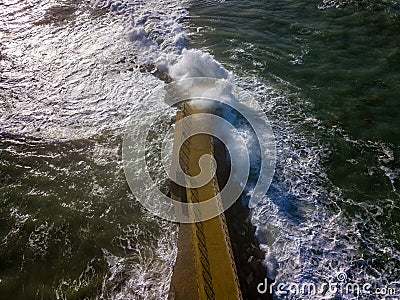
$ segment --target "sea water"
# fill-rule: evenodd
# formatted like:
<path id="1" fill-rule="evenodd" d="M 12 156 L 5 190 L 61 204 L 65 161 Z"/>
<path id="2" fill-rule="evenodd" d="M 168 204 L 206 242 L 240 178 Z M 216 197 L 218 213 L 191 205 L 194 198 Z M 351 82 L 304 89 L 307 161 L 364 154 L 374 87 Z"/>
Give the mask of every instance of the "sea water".
<path id="1" fill-rule="evenodd" d="M 352 283 L 400 289 L 399 129 L 400 59 L 400 4 L 396 1 L 252 1 L 248 0 L 214 1 L 11 1 L 3 0 L 0 4 L 0 132 L 1 136 L 0 185 L 0 292 L 1 298 L 28 299 L 161 299 L 167 297 L 176 251 L 177 225 L 159 219 L 143 208 L 130 192 L 123 173 L 121 153 L 124 126 L 142 112 L 159 115 L 160 122 L 155 125 L 155 139 L 173 122 L 174 109 L 165 110 L 156 102 L 149 103 L 151 91 L 165 84 L 140 66 L 151 65 L 176 79 L 198 76 L 226 78 L 254 95 L 274 130 L 277 152 L 275 176 L 268 192 L 251 210 L 251 219 L 256 228 L 256 235 L 265 254 L 266 277 L 284 285 L 314 283 L 319 289 L 324 282 Z M 388 295 L 359 295 L 342 290 L 325 290 L 316 299 L 379 299 Z M 303 299 L 302 293 L 276 294 L 276 298 Z M 160 186 L 167 186 L 165 174 L 155 177 Z"/>

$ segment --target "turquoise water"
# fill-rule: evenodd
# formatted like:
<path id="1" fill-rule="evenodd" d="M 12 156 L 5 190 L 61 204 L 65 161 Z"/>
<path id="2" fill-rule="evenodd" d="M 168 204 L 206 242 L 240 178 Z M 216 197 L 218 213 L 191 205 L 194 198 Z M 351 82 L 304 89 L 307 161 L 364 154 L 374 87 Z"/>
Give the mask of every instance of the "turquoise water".
<path id="1" fill-rule="evenodd" d="M 124 177 L 121 160 L 123 129 L 130 118 L 135 118 L 135 111 L 148 109 L 143 99 L 162 82 L 138 66 L 153 63 L 165 71 L 180 58 L 182 47 L 208 52 L 230 72 L 239 86 L 253 93 L 273 126 L 277 145 L 276 173 L 269 192 L 251 212 L 252 223 L 257 227 L 256 234 L 266 255 L 267 276 L 279 283 L 329 282 L 343 272 L 351 282 L 399 288 L 400 266 L 400 141 L 400 3 L 393 1 L 190 1 L 178 3 L 152 0 L 144 2 L 138 1 L 92 3 L 84 1 L 0 1 L 0 149 L 1 153 L 0 166 L 0 299 L 161 299 L 166 297 L 176 251 L 176 226 L 153 216 L 142 207 L 130 192 Z M 321 299 L 355 299 L 354 295 L 326 292 Z M 171 122 L 171 112 L 161 112 L 162 119 Z M 290 295 L 289 299 L 304 299 L 299 295 Z M 166 124 L 158 124 L 160 132 Z M 380 299 L 377 294 L 369 299 Z M 157 102 L 148 106 L 157 108 Z"/>

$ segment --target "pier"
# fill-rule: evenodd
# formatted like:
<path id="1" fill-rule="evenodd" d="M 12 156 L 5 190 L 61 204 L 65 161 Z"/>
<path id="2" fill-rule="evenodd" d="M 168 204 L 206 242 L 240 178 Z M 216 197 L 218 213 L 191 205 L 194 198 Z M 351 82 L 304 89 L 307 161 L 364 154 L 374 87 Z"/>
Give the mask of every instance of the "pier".
<path id="1" fill-rule="evenodd" d="M 178 300 L 205 299 L 242 299 L 239 281 L 227 225 L 224 212 L 216 217 L 206 221 L 179 225 L 178 251 L 171 284 L 170 298 Z M 185 140 L 187 127 L 191 125 L 183 122 L 184 126 L 175 126 L 174 145 L 179 144 L 179 139 L 184 139 L 185 141 L 180 149 L 179 160 L 182 168 L 185 173 L 191 176 L 197 175 L 200 171 L 198 162 L 201 156 L 208 154 L 214 156 L 214 138 L 206 134 L 198 134 Z M 192 203 L 205 201 L 219 194 L 219 185 L 215 175 L 210 182 L 200 188 L 186 188 L 172 184 L 171 189 L 171 195 L 174 200 Z M 177 121 L 189 115 L 201 112 L 199 109 L 186 103 L 181 103 L 181 109 L 177 113 Z M 201 211 L 187 213 L 201 214 Z M 179 150 L 174 147 L 174 152 Z M 217 205 L 214 209 L 220 209 Z"/>

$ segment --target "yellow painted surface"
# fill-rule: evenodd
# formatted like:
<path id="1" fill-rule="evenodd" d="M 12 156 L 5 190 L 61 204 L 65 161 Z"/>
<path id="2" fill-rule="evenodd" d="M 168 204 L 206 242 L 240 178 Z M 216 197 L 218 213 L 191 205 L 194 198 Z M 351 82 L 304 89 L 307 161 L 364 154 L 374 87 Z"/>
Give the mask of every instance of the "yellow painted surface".
<path id="1" fill-rule="evenodd" d="M 203 299 L 242 299 L 234 260 L 224 214 L 206 221 L 189 224 L 180 224 L 180 228 L 178 240 L 178 253 L 171 284 L 171 298 L 178 300 Z M 205 154 L 213 155 L 213 140 L 209 135 L 199 134 L 189 138 L 180 152 L 180 160 L 182 167 L 187 174 L 193 176 L 197 175 L 200 171 L 198 163 L 201 156 Z M 217 181 L 215 177 L 203 187 L 192 189 L 172 188 L 172 197 L 176 200 L 191 202 L 205 201 L 215 196 L 219 190 Z M 177 115 L 177 120 L 192 113 L 202 112 L 191 105 L 185 104 Z M 183 137 L 185 128 L 176 126 L 175 131 L 175 144 Z M 215 203 L 215 210 L 219 209 L 218 203 Z M 190 212 L 196 214 L 201 214 L 201 211 Z M 176 146 L 173 151 L 177 151 Z"/>

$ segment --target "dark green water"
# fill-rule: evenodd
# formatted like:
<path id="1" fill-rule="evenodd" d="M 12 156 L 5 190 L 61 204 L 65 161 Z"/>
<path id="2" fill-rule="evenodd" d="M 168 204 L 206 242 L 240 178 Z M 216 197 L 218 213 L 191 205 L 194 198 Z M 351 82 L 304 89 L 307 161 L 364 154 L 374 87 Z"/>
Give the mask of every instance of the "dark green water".
<path id="1" fill-rule="evenodd" d="M 191 47 L 206 49 L 237 75 L 247 88 L 255 90 L 265 107 L 266 114 L 274 123 L 280 157 L 277 167 L 276 180 L 270 191 L 270 205 L 255 210 L 253 221 L 259 225 L 258 235 L 271 254 L 271 264 L 279 262 L 277 278 L 282 282 L 301 282 L 311 279 L 325 281 L 343 270 L 354 282 L 393 282 L 399 279 L 400 223 L 399 192 L 400 158 L 400 3 L 395 1 L 356 1 L 324 3 L 320 1 L 228 1 L 220 3 L 194 3 L 190 10 Z M 305 202 L 317 211 L 321 206 L 337 217 L 335 221 L 325 216 L 312 217 L 299 209 Z M 282 229 L 295 220 L 293 231 Z M 303 227 L 310 229 L 310 235 L 304 235 Z M 297 223 L 298 218 L 308 218 L 309 225 L 303 220 Z M 269 214 L 281 214 L 281 217 L 267 217 Z M 294 255 L 295 259 L 288 259 L 287 254 Z"/>
<path id="2" fill-rule="evenodd" d="M 122 168 L 121 153 L 124 123 L 134 112 L 141 96 L 160 83 L 150 75 L 141 75 L 134 62 L 135 50 L 127 38 L 126 24 L 116 16 L 85 1 L 59 1 L 55 3 L 44 1 L 0 1 L 0 115 L 0 299 L 160 299 L 167 294 L 175 253 L 176 225 L 155 218 L 137 202 L 130 191 Z"/>
<path id="3" fill-rule="evenodd" d="M 322 10 L 323 4 L 317 1 L 301 2 L 297 1 L 271 2 L 230 1 L 222 4 L 206 7 L 193 8 L 201 17 L 190 19 L 194 26 L 201 26 L 199 38 L 194 38 L 194 46 L 202 46 L 210 50 L 223 62 L 229 65 L 238 73 L 255 74 L 272 82 L 277 77 L 289 83 L 292 94 L 301 91 L 300 96 L 310 101 L 312 106 L 311 111 L 327 127 L 338 125 L 354 139 L 384 142 L 398 148 L 398 138 L 399 122 L 397 105 L 400 86 L 399 77 L 399 60 L 400 4 L 393 1 L 354 1 L 338 9 L 328 6 Z"/>
<path id="4" fill-rule="evenodd" d="M 137 110 L 147 110 L 142 99 L 163 82 L 140 71 L 138 65 L 144 56 L 152 62 L 164 57 L 178 57 L 180 25 L 187 32 L 187 47 L 211 53 L 226 69 L 234 74 L 236 83 L 247 90 L 254 92 L 275 131 L 278 155 L 275 178 L 267 195 L 252 211 L 252 220 L 257 229 L 256 234 L 266 255 L 267 275 L 279 282 L 327 282 L 342 272 L 352 282 L 399 288 L 400 262 L 400 3 L 395 1 L 210 1 L 173 3 L 153 0 L 145 2 L 132 1 L 118 11 L 118 6 L 95 7 L 86 1 L 0 1 L 0 251 L 0 299 L 159 299 L 167 296 L 176 249 L 176 226 L 159 220 L 144 209 L 131 194 L 124 177 L 121 160 L 122 128 Z M 159 50 L 145 43 L 136 46 L 141 34 L 130 30 L 143 25 L 150 40 L 160 45 Z M 349 294 L 328 292 L 323 299 L 355 299 Z M 289 299 L 304 299 L 297 294 Z"/>

